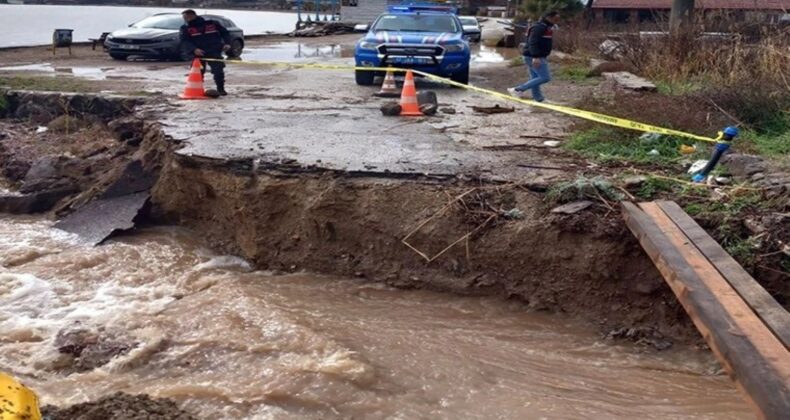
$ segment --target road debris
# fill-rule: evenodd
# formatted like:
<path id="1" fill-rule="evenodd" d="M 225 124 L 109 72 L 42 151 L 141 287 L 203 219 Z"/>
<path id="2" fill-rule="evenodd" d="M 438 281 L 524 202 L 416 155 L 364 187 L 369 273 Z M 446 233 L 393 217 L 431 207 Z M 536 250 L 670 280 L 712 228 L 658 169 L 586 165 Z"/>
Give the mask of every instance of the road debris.
<path id="1" fill-rule="evenodd" d="M 515 108 L 511 107 L 503 107 L 497 104 L 492 107 L 488 107 L 470 106 L 475 112 L 487 114 L 491 114 L 510 113 L 515 111 Z"/>
<path id="2" fill-rule="evenodd" d="M 641 77 L 635 75 L 629 72 L 621 71 L 622 72 L 603 73 L 604 77 L 612 80 L 618 85 L 627 90 L 640 91 L 646 91 L 653 92 L 657 91 L 656 85 L 649 81 Z"/>
<path id="3" fill-rule="evenodd" d="M 354 33 L 354 25 L 348 23 L 338 22 L 315 22 L 310 26 L 296 30 L 286 35 L 292 37 L 316 37 Z"/>
<path id="4" fill-rule="evenodd" d="M 588 200 L 584 200 L 566 204 L 555 208 L 551 210 L 551 213 L 558 214 L 574 214 L 591 207 L 594 203 Z"/>

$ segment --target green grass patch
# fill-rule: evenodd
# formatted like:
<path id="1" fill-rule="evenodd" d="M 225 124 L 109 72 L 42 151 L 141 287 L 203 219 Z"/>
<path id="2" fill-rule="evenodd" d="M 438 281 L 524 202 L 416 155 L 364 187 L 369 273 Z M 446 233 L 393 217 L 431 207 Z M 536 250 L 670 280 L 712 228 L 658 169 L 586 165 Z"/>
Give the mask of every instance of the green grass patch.
<path id="1" fill-rule="evenodd" d="M 687 213 L 697 219 L 705 220 L 707 225 L 713 229 L 713 235 L 726 251 L 744 266 L 752 266 L 758 259 L 758 251 L 760 247 L 759 238 L 754 237 L 743 228 L 742 221 L 749 213 L 770 208 L 775 204 L 765 200 L 760 192 L 748 190 L 717 200 L 709 200 L 687 204 L 683 207 Z"/>
<path id="2" fill-rule="evenodd" d="M 581 200 L 590 199 L 596 199 L 602 197 L 614 201 L 618 201 L 623 200 L 624 196 L 611 182 L 601 177 L 588 178 L 580 174 L 575 180 L 556 184 L 550 187 L 547 193 L 547 198 L 550 202 L 557 203 L 564 203 Z"/>
<path id="3" fill-rule="evenodd" d="M 702 81 L 688 80 L 673 81 L 663 80 L 657 80 L 653 82 L 656 86 L 659 93 L 669 96 L 682 96 L 701 91 L 707 86 Z"/>
<path id="4" fill-rule="evenodd" d="M 97 83 L 75 78 L 65 78 L 45 76 L 40 77 L 24 76 L 0 76 L 0 86 L 16 90 L 50 91 L 61 92 L 95 92 L 101 90 Z"/>
<path id="5" fill-rule="evenodd" d="M 670 192 L 674 190 L 675 182 L 666 179 L 653 177 L 648 177 L 636 193 L 635 195 L 643 199 L 648 200 L 652 199 L 655 196 L 662 192 Z"/>
<path id="6" fill-rule="evenodd" d="M 767 157 L 783 160 L 790 160 L 790 113 L 783 113 L 771 117 L 766 120 L 764 125 L 765 129 L 761 132 L 750 130 L 744 132 L 740 139 L 736 140 L 736 148 L 739 143 L 744 144 L 746 149 L 751 152 Z"/>
<path id="7" fill-rule="evenodd" d="M 582 82 L 591 81 L 588 77 L 589 72 L 589 68 L 583 65 L 576 65 L 571 64 L 567 65 L 560 65 L 555 73 L 555 77 L 560 80 L 572 81 L 580 83 Z"/>
<path id="8" fill-rule="evenodd" d="M 587 158 L 602 163 L 622 162 L 627 163 L 652 164 L 670 164 L 675 163 L 681 159 L 707 158 L 707 149 L 703 147 L 698 147 L 698 151 L 692 155 L 682 155 L 679 147 L 690 142 L 678 138 L 663 136 L 654 136 L 650 138 L 642 138 L 637 134 L 628 131 L 607 127 L 596 127 L 573 134 L 563 147 L 576 152 Z"/>

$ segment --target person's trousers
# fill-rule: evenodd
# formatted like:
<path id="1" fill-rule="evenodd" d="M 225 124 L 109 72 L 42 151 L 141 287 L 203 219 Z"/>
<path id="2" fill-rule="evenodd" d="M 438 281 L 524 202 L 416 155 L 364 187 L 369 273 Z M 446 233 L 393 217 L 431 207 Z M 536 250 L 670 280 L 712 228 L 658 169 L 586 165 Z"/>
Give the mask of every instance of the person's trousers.
<path id="1" fill-rule="evenodd" d="M 547 58 L 540 58 L 541 62 L 540 67 L 536 69 L 533 65 L 534 61 L 533 57 L 524 56 L 525 64 L 529 71 L 530 77 L 529 81 L 515 88 L 516 91 L 523 92 L 531 89 L 533 99 L 539 102 L 543 102 L 545 99 L 541 91 L 540 86 L 551 81 L 551 77 L 550 70 Z"/>
<path id="2" fill-rule="evenodd" d="M 205 61 L 201 60 L 201 74 L 204 75 L 206 71 L 207 66 L 211 68 L 211 72 L 217 88 L 219 90 L 224 90 L 225 80 L 224 67 L 225 69 L 225 63 L 220 61 Z M 217 59 L 221 59 L 221 57 L 205 57 L 208 58 Z"/>

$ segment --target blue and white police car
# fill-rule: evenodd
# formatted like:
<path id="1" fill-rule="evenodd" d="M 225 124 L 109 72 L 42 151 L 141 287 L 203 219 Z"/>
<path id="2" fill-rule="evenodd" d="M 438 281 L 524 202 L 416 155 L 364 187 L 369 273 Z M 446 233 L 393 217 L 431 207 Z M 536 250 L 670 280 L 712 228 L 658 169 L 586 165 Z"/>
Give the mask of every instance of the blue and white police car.
<path id="1" fill-rule="evenodd" d="M 427 5 L 389 6 L 387 12 L 379 16 L 370 27 L 366 36 L 357 42 L 355 52 L 356 67 L 394 67 L 415 69 L 451 79 L 461 83 L 468 83 L 470 63 L 470 48 L 463 31 L 463 26 L 456 15 L 457 9 L 449 6 Z M 356 75 L 356 83 L 360 85 L 372 85 L 377 72 L 357 70 Z"/>

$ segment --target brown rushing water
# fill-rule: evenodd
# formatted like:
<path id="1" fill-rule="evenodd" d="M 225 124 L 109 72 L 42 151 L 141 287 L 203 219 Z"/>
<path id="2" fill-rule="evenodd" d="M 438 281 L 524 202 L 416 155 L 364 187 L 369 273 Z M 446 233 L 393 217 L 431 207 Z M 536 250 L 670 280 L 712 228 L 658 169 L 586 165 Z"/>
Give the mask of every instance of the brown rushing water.
<path id="1" fill-rule="evenodd" d="M 37 219 L 0 219 L 0 369 L 18 376 L 38 392 L 44 403 L 63 405 L 85 401 L 120 390 L 172 398 L 205 419 L 382 419 L 577 419 L 586 418 L 625 419 L 732 419 L 753 417 L 727 377 L 710 373 L 718 369 L 709 354 L 682 348 L 660 353 L 601 340 L 590 326 L 555 315 L 527 313 L 521 305 L 494 299 L 470 298 L 419 291 L 396 290 L 359 281 L 302 274 L 279 276 L 251 270 L 243 260 L 215 254 L 201 246 L 192 234 L 176 228 L 155 228 L 93 248 Z M 52 342 L 58 331 L 77 321 L 128 337 L 139 344 L 136 349 L 95 370 L 67 375 L 58 370 L 59 356 Z"/>

